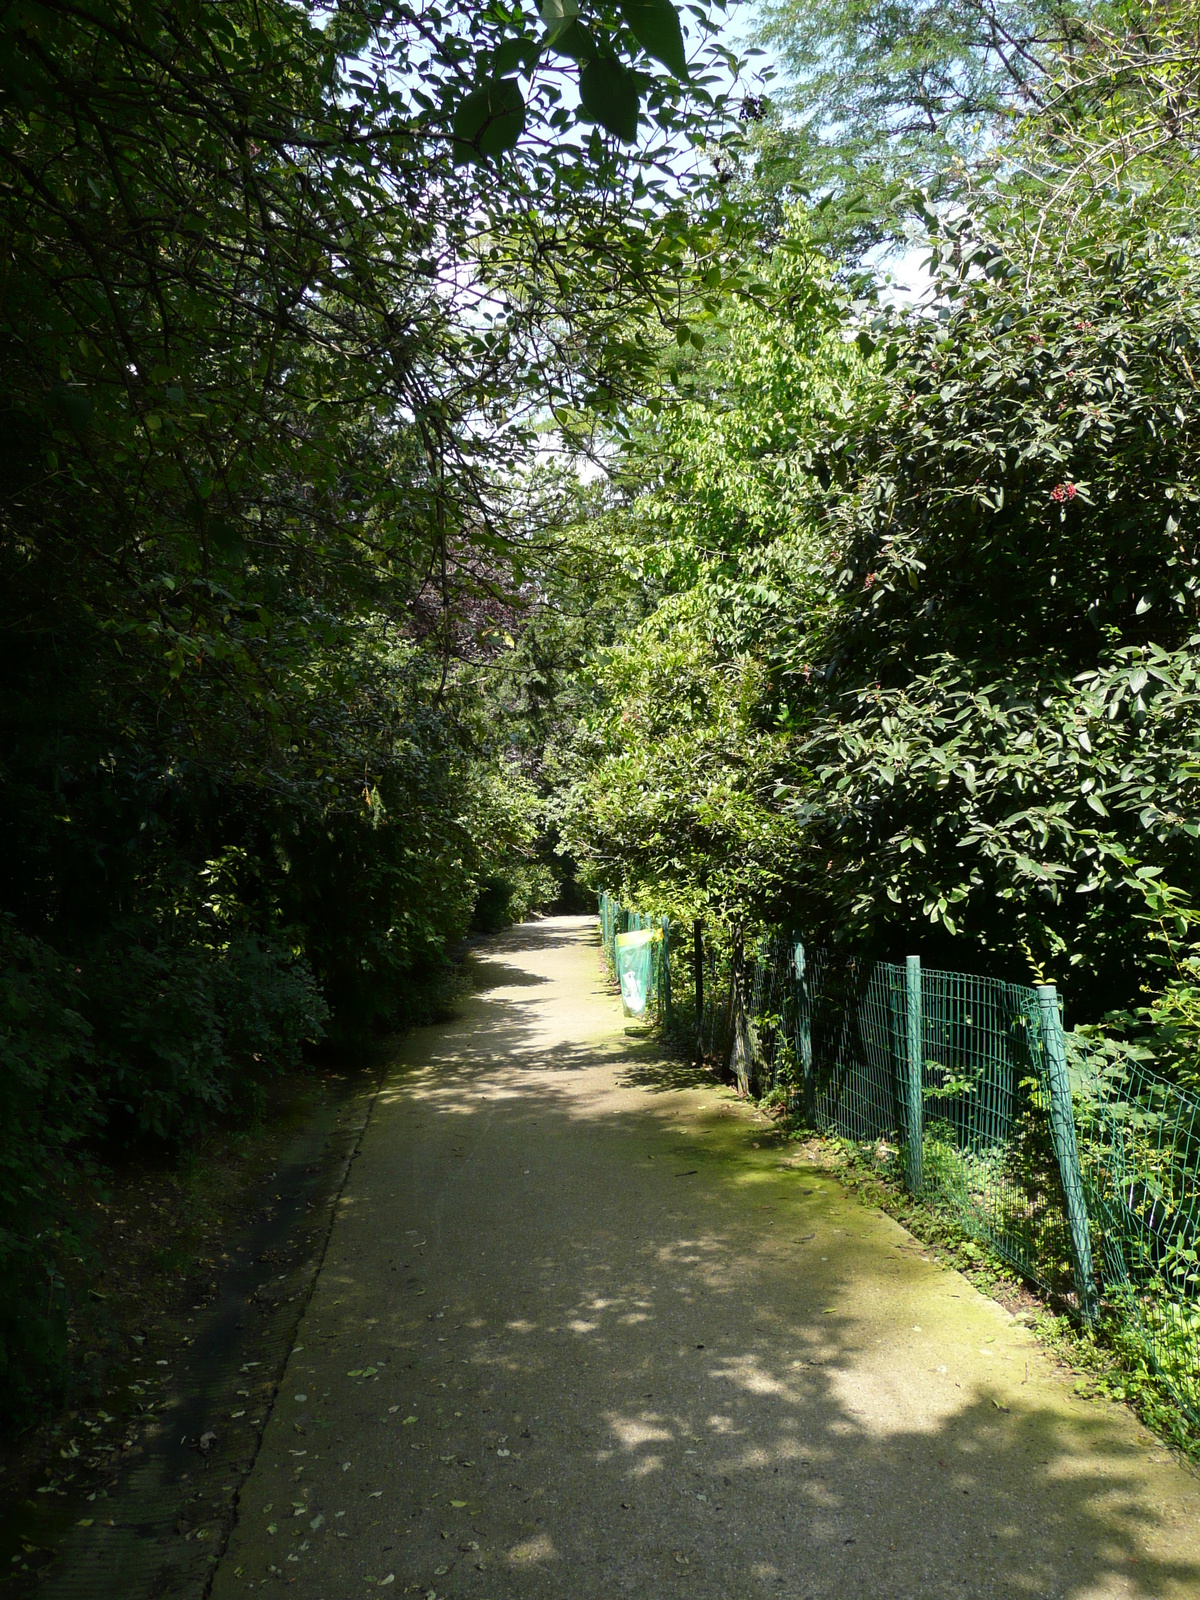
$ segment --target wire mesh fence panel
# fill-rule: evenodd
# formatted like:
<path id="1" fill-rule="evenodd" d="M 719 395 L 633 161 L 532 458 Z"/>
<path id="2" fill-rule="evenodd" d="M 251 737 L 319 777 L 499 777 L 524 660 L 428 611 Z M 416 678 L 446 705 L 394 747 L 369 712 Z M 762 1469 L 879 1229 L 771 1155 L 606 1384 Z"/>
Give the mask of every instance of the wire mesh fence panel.
<path id="1" fill-rule="evenodd" d="M 902 969 L 879 962 L 866 967 L 854 958 L 835 959 L 820 950 L 808 954 L 807 1001 L 810 1017 L 812 1072 L 812 1115 L 817 1127 L 859 1142 L 900 1139 L 902 1123 L 897 1093 L 898 987 Z"/>
<path id="2" fill-rule="evenodd" d="M 1050 1134 L 1048 1085 L 1037 997 L 1032 989 L 974 975 L 924 970 L 921 975 L 922 1029 L 923 1174 L 927 1194 L 952 1208 L 964 1230 L 986 1242 L 1027 1276 L 1069 1300 L 1074 1297 L 1074 1263 L 1058 1160 Z"/>
<path id="3" fill-rule="evenodd" d="M 1068 1034 L 1068 1057 L 1082 1172 L 1098 1267 L 1110 1309 L 1124 1322 L 1148 1365 L 1168 1384 L 1194 1426 L 1200 1421 L 1200 1101 L 1154 1071 L 1137 1053 L 1108 1041 L 1097 1041 Z"/>
<path id="4" fill-rule="evenodd" d="M 1056 994 L 982 976 L 905 967 L 807 947 L 793 936 L 767 931 L 748 943 L 739 970 L 737 941 L 707 943 L 699 1040 L 704 1058 L 730 1066 L 744 1094 L 779 1091 L 803 1103 L 807 1121 L 821 1131 L 887 1149 L 925 1196 L 1032 1280 L 1088 1315 L 1098 1288 L 1101 1312 L 1135 1356 L 1160 1377 L 1194 1427 L 1200 1427 L 1200 1099 L 1156 1072 L 1143 1052 L 1119 1042 L 1061 1030 Z M 601 896 L 601 928 L 606 943 L 643 919 Z"/>
<path id="5" fill-rule="evenodd" d="M 700 1033 L 700 1049 L 703 1060 L 725 1061 L 729 1053 L 729 1021 L 731 1002 L 732 963 L 729 952 L 720 951 L 709 942 L 704 955 L 704 1011 Z"/>
<path id="6" fill-rule="evenodd" d="M 791 1042 L 795 1027 L 796 988 L 793 960 L 793 940 L 775 932 L 765 942 L 763 969 L 758 990 L 758 1005 L 756 1017 L 756 1082 L 760 1096 L 780 1092 L 790 1099 L 796 1087 L 796 1061 Z"/>

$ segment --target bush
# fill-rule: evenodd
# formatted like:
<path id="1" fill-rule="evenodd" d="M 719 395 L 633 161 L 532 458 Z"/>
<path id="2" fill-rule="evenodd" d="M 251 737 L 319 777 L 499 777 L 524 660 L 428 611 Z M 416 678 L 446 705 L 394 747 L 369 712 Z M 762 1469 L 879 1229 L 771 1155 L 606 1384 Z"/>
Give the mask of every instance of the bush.
<path id="1" fill-rule="evenodd" d="M 82 1141 L 100 1125 L 100 1111 L 93 1081 L 92 1029 L 81 1012 L 85 1002 L 75 975 L 46 943 L 17 932 L 10 918 L 0 918 L 0 1390 L 0 1428 L 22 1420 L 43 1392 L 61 1387 L 66 1377 L 67 1341 L 65 1265 L 81 1248 L 72 1218 L 71 1191 L 86 1172 Z"/>
<path id="2" fill-rule="evenodd" d="M 535 911 L 543 910 L 558 899 L 561 889 L 558 877 L 549 866 L 539 862 L 516 863 L 504 871 L 488 873 L 481 882 L 476 901 L 472 922 L 473 930 L 483 933 L 493 933 L 513 924 L 527 920 Z"/>
<path id="3" fill-rule="evenodd" d="M 180 945 L 115 941 L 95 958 L 86 975 L 88 1015 L 92 1018 L 95 1069 L 110 1139 L 137 1132 L 176 1146 L 193 1137 L 215 1116 L 237 1105 L 260 1105 L 264 1077 L 299 1062 L 302 1043 L 320 1038 L 329 1014 L 307 963 L 260 934 L 238 933 L 218 948 L 194 940 Z"/>

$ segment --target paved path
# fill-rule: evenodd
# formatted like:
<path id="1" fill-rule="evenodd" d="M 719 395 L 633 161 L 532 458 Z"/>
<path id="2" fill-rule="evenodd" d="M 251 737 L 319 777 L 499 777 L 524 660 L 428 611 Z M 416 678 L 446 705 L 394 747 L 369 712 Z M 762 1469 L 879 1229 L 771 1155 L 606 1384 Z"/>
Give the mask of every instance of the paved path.
<path id="1" fill-rule="evenodd" d="M 241 1494 L 239 1524 L 215 1577 L 214 1600 L 271 1592 L 307 1600 L 358 1600 L 379 1590 L 449 1600 L 786 1597 L 790 1600 L 933 1600 L 937 1597 L 1200 1597 L 1200 1483 L 1116 1405 L 1078 1399 L 1027 1330 L 957 1275 L 929 1262 L 898 1224 L 860 1205 L 818 1168 L 787 1166 L 752 1113 L 625 1033 L 616 1003 L 605 993 L 592 923 L 562 917 L 512 931 L 477 958 L 478 992 L 457 1021 L 412 1035 L 373 1113 L 258 1460 Z"/>

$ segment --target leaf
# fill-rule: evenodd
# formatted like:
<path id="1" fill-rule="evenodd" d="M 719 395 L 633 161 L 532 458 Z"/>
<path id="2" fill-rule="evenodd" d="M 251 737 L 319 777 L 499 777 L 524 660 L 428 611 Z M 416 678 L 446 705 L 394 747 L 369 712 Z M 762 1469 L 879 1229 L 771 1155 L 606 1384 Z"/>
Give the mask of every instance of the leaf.
<path id="1" fill-rule="evenodd" d="M 547 42 L 553 46 L 558 37 L 573 26 L 578 26 L 579 7 L 578 0 L 542 0 L 538 10 L 547 30 Z"/>
<path id="2" fill-rule="evenodd" d="M 623 18 L 647 54 L 662 63 L 677 79 L 686 80 L 688 74 L 682 34 L 678 14 L 670 0 L 620 0 L 620 7 Z"/>
<path id="3" fill-rule="evenodd" d="M 636 76 L 611 53 L 600 53 L 585 63 L 580 72 L 580 96 L 583 109 L 588 119 L 599 123 L 612 134 L 627 143 L 636 140 L 639 111 L 639 97 Z"/>
<path id="4" fill-rule="evenodd" d="M 517 81 L 512 78 L 501 78 L 485 84 L 468 94 L 455 111 L 452 121 L 455 159 L 471 161 L 494 156 L 514 147 L 525 127 L 525 104 Z"/>
<path id="5" fill-rule="evenodd" d="M 89 397 L 77 389 L 61 384 L 55 386 L 52 395 L 53 404 L 74 432 L 81 434 L 89 427 L 92 417 L 92 403 Z"/>
<path id="6" fill-rule="evenodd" d="M 594 38 L 577 20 L 569 20 L 563 26 L 548 33 L 546 42 L 549 47 L 583 64 L 598 54 L 598 47 Z"/>

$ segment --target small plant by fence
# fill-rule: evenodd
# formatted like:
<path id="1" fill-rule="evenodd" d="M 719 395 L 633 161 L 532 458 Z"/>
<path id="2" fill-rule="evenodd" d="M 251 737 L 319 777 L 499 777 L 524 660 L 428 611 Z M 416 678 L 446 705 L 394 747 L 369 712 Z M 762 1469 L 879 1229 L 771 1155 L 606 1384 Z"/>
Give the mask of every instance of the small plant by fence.
<path id="1" fill-rule="evenodd" d="M 908 1188 L 952 1213 L 957 1223 L 1091 1323 L 1102 1318 L 1129 1342 L 1168 1388 L 1196 1430 L 1200 1424 L 1200 1102 L 1162 1076 L 1133 1048 L 1064 1029 L 1054 986 L 1030 988 L 980 976 L 923 969 L 918 959 L 866 963 L 807 946 L 798 938 L 767 932 L 744 948 L 737 938 L 703 956 L 695 940 L 697 1013 L 689 1018 L 699 1050 L 747 1094 L 784 1100 L 817 1130 L 874 1147 L 897 1163 Z M 632 915 L 606 896 L 608 920 Z"/>

